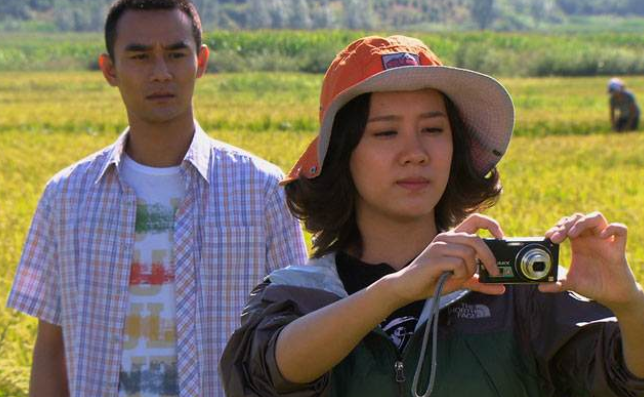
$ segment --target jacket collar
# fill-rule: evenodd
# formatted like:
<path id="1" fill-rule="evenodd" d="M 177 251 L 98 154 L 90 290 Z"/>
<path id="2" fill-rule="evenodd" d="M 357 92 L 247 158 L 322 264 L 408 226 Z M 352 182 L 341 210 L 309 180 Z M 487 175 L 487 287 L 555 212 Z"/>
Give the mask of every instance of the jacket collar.
<path id="1" fill-rule="evenodd" d="M 284 285 L 318 289 L 332 293 L 342 298 L 347 297 L 348 295 L 338 274 L 335 259 L 335 252 L 324 256 L 320 258 L 310 259 L 306 265 L 290 266 L 272 272 L 268 277 L 271 283 L 275 285 Z M 446 307 L 460 300 L 472 291 L 466 289 L 462 289 L 440 297 L 440 302 L 439 306 L 441 310 Z M 426 299 L 426 301 L 417 324 L 416 329 L 428 320 L 431 310 L 433 298 Z"/>

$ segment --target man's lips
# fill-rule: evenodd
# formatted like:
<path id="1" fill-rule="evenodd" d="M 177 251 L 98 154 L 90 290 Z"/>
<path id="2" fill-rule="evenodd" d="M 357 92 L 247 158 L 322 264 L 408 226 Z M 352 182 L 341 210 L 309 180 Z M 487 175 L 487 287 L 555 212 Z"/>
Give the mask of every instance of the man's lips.
<path id="1" fill-rule="evenodd" d="M 174 94 L 167 92 L 157 92 L 159 93 L 154 93 L 147 96 L 146 98 L 150 100 L 165 100 L 174 98 Z"/>
<path id="2" fill-rule="evenodd" d="M 396 184 L 401 187 L 410 190 L 420 190 L 425 188 L 430 185 L 430 180 L 426 178 L 422 177 L 412 177 L 408 178 L 405 178 L 397 180 Z"/>

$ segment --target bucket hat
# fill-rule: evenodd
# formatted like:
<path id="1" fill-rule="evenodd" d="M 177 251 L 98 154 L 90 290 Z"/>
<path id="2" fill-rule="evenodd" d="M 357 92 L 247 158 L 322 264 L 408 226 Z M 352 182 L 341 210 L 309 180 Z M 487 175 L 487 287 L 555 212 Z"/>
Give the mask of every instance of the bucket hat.
<path id="1" fill-rule="evenodd" d="M 369 36 L 355 41 L 338 54 L 326 72 L 322 85 L 319 115 L 320 127 L 317 135 L 281 183 L 286 184 L 301 177 L 312 179 L 320 174 L 329 144 L 333 125 L 337 112 L 352 99 L 364 93 L 391 91 L 411 91 L 430 88 L 440 91 L 450 98 L 457 108 L 471 141 L 471 153 L 475 169 L 481 175 L 485 175 L 496 165 L 507 149 L 514 125 L 514 106 L 506 89 L 494 78 L 474 71 L 452 67 L 444 66 L 438 57 L 422 42 L 417 39 L 399 35 L 387 37 Z"/>

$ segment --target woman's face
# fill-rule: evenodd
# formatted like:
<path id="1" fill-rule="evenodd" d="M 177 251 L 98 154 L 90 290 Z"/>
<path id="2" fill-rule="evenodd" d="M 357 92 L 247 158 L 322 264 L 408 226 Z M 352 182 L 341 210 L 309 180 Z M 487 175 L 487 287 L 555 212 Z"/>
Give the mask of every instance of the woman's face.
<path id="1" fill-rule="evenodd" d="M 369 115 L 364 134 L 350 157 L 350 171 L 357 190 L 356 213 L 358 220 L 368 218 L 407 222 L 421 220 L 434 222 L 434 209 L 445 190 L 449 176 L 453 149 L 451 128 L 442 94 L 435 90 L 426 89 L 412 92 L 389 92 L 373 93 L 371 97 Z"/>

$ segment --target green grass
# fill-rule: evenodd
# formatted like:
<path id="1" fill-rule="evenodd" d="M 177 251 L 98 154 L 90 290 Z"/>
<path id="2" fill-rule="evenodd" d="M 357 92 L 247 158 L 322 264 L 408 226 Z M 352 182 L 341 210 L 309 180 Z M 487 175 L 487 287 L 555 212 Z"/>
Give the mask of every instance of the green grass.
<path id="1" fill-rule="evenodd" d="M 601 210 L 612 220 L 626 223 L 629 227 L 628 258 L 639 280 L 644 281 L 644 177 L 644 134 L 635 133 L 616 135 L 608 132 L 607 99 L 604 90 L 605 78 L 550 79 L 503 79 L 517 104 L 517 135 L 500 167 L 505 190 L 499 204 L 488 212 L 499 220 L 509 235 L 541 235 L 562 216 L 573 212 Z M 30 221 L 44 184 L 56 171 L 112 142 L 127 124 L 118 92 L 105 84 L 98 72 L 32 73 L 11 72 L 0 74 L 0 198 L 0 286 L 6 299 Z M 320 75 L 253 73 L 247 74 L 207 75 L 198 85 L 195 101 L 198 119 L 210 135 L 265 157 L 287 170 L 312 137 L 317 125 L 317 109 Z M 36 321 L 28 317 L 0 308 L 0 396 L 24 396 L 26 392 Z M 633 77 L 626 80 L 637 92 L 644 84 L 644 78 Z M 564 247 L 563 263 L 568 258 Z"/>
<path id="2" fill-rule="evenodd" d="M 492 32 L 404 33 L 423 39 L 446 64 L 468 68 L 501 76 L 580 76 L 644 74 L 644 60 L 641 56 L 644 46 L 644 36 L 638 33 L 606 33 L 595 31 L 583 33 L 496 33 Z M 217 31 L 205 33 L 204 40 L 214 52 L 209 66 L 212 71 L 240 72 L 255 71 L 298 71 L 314 73 L 324 72 L 336 53 L 352 41 L 367 34 L 389 35 L 401 32 L 365 32 L 342 30 L 326 31 Z M 84 70 L 97 68 L 97 55 L 104 51 L 103 37 L 96 33 L 77 34 L 35 33 L 3 33 L 0 37 L 0 71 L 51 70 Z"/>

